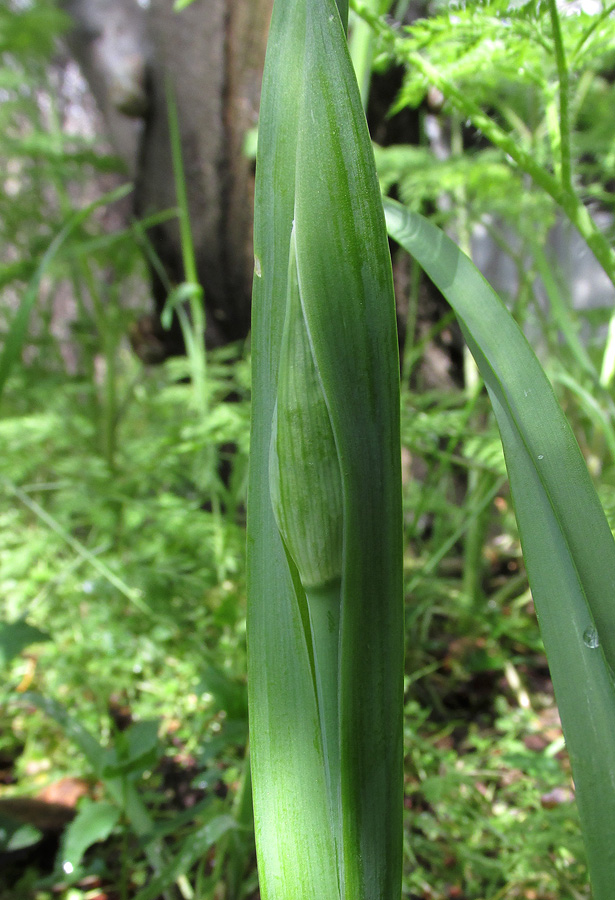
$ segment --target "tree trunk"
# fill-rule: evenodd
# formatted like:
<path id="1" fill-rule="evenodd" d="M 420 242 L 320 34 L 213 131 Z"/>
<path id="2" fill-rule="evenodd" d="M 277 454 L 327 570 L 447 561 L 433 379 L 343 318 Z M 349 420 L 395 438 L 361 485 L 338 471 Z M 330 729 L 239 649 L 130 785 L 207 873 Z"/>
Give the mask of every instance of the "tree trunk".
<path id="1" fill-rule="evenodd" d="M 208 344 L 213 346 L 244 338 L 249 331 L 252 270 L 253 165 L 243 151 L 246 132 L 257 124 L 261 78 L 272 0 L 197 0 L 180 12 L 174 12 L 171 0 L 151 0 L 150 8 L 142 11 L 134 0 L 65 0 L 65 5 L 77 24 L 70 44 L 83 69 L 107 121 L 108 130 L 135 180 L 135 213 L 140 217 L 176 206 L 164 79 L 168 79 L 176 98 L 198 276 L 205 293 Z M 177 219 L 152 228 L 149 237 L 166 273 L 166 280 L 153 275 L 154 305 L 159 315 L 167 296 L 167 279 L 174 286 L 185 279 Z M 168 336 L 157 332 L 171 352 L 181 349 L 176 327 Z M 126 115 L 142 117 L 141 123 L 126 123 Z"/>

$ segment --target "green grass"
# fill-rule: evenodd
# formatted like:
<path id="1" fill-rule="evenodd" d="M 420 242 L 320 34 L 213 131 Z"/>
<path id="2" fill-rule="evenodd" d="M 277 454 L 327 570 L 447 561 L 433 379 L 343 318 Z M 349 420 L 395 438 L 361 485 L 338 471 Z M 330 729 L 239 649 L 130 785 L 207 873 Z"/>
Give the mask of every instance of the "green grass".
<path id="1" fill-rule="evenodd" d="M 255 900 L 257 880 L 244 782 L 247 733 L 245 515 L 251 389 L 247 351 L 207 356 L 207 418 L 196 420 L 193 377 L 200 359 L 169 361 L 158 369 L 144 369 L 129 350 L 125 335 L 134 316 L 123 299 L 144 278 L 132 234 L 101 235 L 96 215 L 79 221 L 47 263 L 45 296 L 32 305 L 27 356 L 7 370 L 0 424 L 0 559 L 1 623 L 25 618 L 51 639 L 25 647 L 7 664 L 0 683 L 0 798 L 31 796 L 68 775 L 84 778 L 92 801 L 121 810 L 110 836 L 90 847 L 71 880 L 58 862 L 46 869 L 39 854 L 2 863 L 1 900 L 93 900 L 98 890 L 132 900 L 152 882 L 151 847 L 135 825 L 135 808 L 145 810 L 165 848 L 161 877 L 168 898 Z M 588 900 L 587 871 L 576 805 L 570 800 L 571 774 L 529 589 L 496 426 L 484 394 L 411 390 L 405 378 L 402 395 L 405 635 L 403 900 Z M 511 303 L 518 319 L 536 332 L 541 356 L 595 479 L 611 525 L 615 522 L 613 412 L 603 331 L 609 310 L 585 316 L 570 310 L 556 272 L 531 244 L 512 252 L 522 277 Z M 70 176 L 78 185 L 112 163 L 89 148 L 59 145 L 57 132 L 46 138 L 34 99 L 35 78 L 44 79 L 44 54 L 37 50 L 50 25 L 37 29 L 34 16 L 19 65 L 31 75 L 20 101 L 3 107 L 30 122 L 29 143 L 4 128 L 0 156 L 23 160 L 23 190 L 16 199 L 0 202 L 3 247 L 11 246 L 12 262 L 2 258 L 0 326 L 5 335 L 44 254 L 74 213 L 59 188 Z M 425 149 L 389 148 L 376 153 L 381 182 L 421 208 L 463 189 L 469 223 L 490 211 L 507 216 L 507 224 L 541 242 L 553 218 L 553 205 L 494 149 L 467 150 L 437 167 Z M 584 195 L 599 198 L 613 160 L 580 155 L 607 138 L 611 90 L 596 71 L 586 89 L 591 117 L 578 96 L 573 168 L 583 177 Z M 532 134 L 521 130 L 530 91 L 524 81 L 499 109 L 523 149 L 534 148 L 539 165 L 548 166 L 553 145 L 539 117 L 526 116 Z M 68 285 L 80 300 L 78 321 L 68 340 L 77 365 L 65 363 L 66 343 L 46 331 L 56 294 Z M 435 30 L 426 35 L 436 63 L 449 75 L 451 49 Z M 428 343 L 415 339 L 407 349 L 405 375 L 419 368 Z M 143 757 L 130 748 L 130 736 L 153 720 Z M 533 289 L 536 273 L 545 281 L 551 313 L 542 313 Z M 103 299 L 91 288 L 111 266 L 114 288 Z M 497 71 L 492 78 L 476 101 L 495 102 Z M 76 741 L 61 709 L 91 735 Z M 128 784 L 139 799 L 130 809 L 120 793 Z M 32 693 L 60 704 L 43 713 Z M 404 97 L 410 100 L 419 76 L 408 75 Z M 228 815 L 240 824 L 217 841 Z M 439 222 L 457 218 L 435 204 Z M 384 65 L 386 41 L 377 47 L 376 62 Z M 47 3 L 33 6 L 48 24 Z M 137 731 L 118 731 L 130 718 Z M 462 71 L 472 95 L 471 69 Z M 528 38 L 517 22 L 516 39 Z"/>
<path id="2" fill-rule="evenodd" d="M 185 776 L 210 791 L 225 783 L 233 796 L 242 765 L 245 731 L 245 594 L 241 529 L 229 544 L 226 579 L 220 584 L 213 554 L 203 554 L 213 532 L 208 512 L 188 503 L 184 459 L 177 442 L 161 442 L 161 435 L 182 417 L 174 405 L 179 392 L 172 382 L 165 387 L 173 401 L 163 405 L 165 371 L 149 376 L 123 432 L 131 449 L 120 477 L 130 486 L 124 530 L 118 543 L 107 497 L 109 481 L 87 475 L 88 522 L 74 495 L 83 493 L 84 464 L 96 471 L 85 425 L 65 434 L 66 413 L 44 432 L 48 453 L 33 456 L 27 467 L 19 442 L 8 461 L 13 480 L 27 487 L 39 472 L 41 483 L 57 479 L 55 469 L 61 462 L 65 488 L 35 492 L 36 500 L 93 551 L 132 587 L 140 588 L 154 611 L 167 618 L 153 620 L 131 605 L 28 508 L 12 499 L 3 516 L 0 576 L 9 620 L 26 613 L 30 622 L 51 633 L 52 642 L 33 646 L 10 664 L 2 698 L 3 753 L 14 759 L 17 782 L 2 794 L 30 794 L 68 774 L 92 777 L 91 767 L 59 727 L 40 713 L 33 715 L 14 689 L 35 670 L 29 689 L 60 700 L 104 745 L 114 743 L 108 704 L 127 706 L 136 720 L 158 719 L 161 751 L 189 773 L 188 759 L 196 759 L 194 774 Z M 431 398 L 430 403 L 408 396 L 403 407 L 402 434 L 408 434 L 422 403 L 421 426 L 411 442 L 415 463 L 421 453 L 431 468 L 425 494 L 416 480 L 406 484 L 406 624 L 406 840 L 404 897 L 448 898 L 456 886 L 470 897 L 494 898 L 507 884 L 513 897 L 588 897 L 576 808 L 566 799 L 571 777 L 561 747 L 554 756 L 548 750 L 559 735 L 546 663 L 527 590 L 510 502 L 504 485 L 489 508 L 488 540 L 483 555 L 482 598 L 467 632 L 468 602 L 463 593 L 463 541 L 470 505 L 460 511 L 455 498 L 467 470 L 459 419 L 465 410 L 462 395 L 452 411 L 450 398 Z M 161 769 L 154 770 L 139 786 L 157 819 L 168 822 L 171 810 L 160 804 Z M 470 445 L 472 465 L 482 456 L 498 478 L 502 462 L 491 459 L 494 434 L 487 431 Z M 89 856 L 113 879 L 113 842 L 91 849 Z M 61 414 L 72 397 L 71 385 L 56 385 L 54 411 Z M 145 877 L 146 863 L 131 839 L 130 865 L 135 878 Z M 542 808 L 541 797 L 557 787 L 563 790 L 563 801 L 551 809 Z M 519 705 L 522 693 L 506 669 L 512 664 L 531 703 L 531 712 Z M 244 421 L 234 434 L 247 439 L 247 402 L 233 412 Z M 171 845 L 197 826 L 189 821 L 170 840 Z M 210 667 L 231 679 L 232 691 L 211 674 Z M 414 519 L 417 496 L 422 495 L 421 525 Z M 161 446 L 165 449 L 166 466 L 154 467 Z M 23 402 L 23 381 L 14 381 Z M 449 549 L 425 570 L 452 539 Z M 37 450 L 30 431 L 28 446 Z"/>

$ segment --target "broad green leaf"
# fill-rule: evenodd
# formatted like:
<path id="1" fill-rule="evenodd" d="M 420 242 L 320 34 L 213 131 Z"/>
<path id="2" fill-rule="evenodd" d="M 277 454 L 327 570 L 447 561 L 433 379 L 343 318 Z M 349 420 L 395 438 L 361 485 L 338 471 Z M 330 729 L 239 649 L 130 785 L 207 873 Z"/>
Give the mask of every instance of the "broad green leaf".
<path id="1" fill-rule="evenodd" d="M 248 684 L 251 760 L 260 890 L 263 900 L 308 900 L 305 885 L 312 885 L 312 895 L 333 900 L 339 896 L 334 842 L 328 815 L 328 800 L 310 655 L 293 583 L 271 505 L 268 472 L 281 336 L 285 313 L 289 249 L 294 210 L 296 147 L 305 42 L 305 2 L 293 3 L 277 0 L 273 12 L 262 87 L 258 143 L 254 233 L 255 267 L 252 322 L 253 397 L 248 508 Z"/>
<path id="2" fill-rule="evenodd" d="M 615 543 L 578 446 L 538 360 L 512 317 L 476 268 L 448 237 L 424 218 L 387 199 L 385 207 L 389 232 L 418 262 L 453 307 L 486 384 L 500 430 L 527 570 L 573 769 L 595 900 L 610 900 L 615 879 L 615 842 L 612 835 L 615 818 L 615 609 Z"/>
<path id="3" fill-rule="evenodd" d="M 99 803 L 90 803 L 82 807 L 75 818 L 70 824 L 64 833 L 58 857 L 58 868 L 69 874 L 76 870 L 80 865 L 86 851 L 94 844 L 107 839 L 119 821 L 121 811 L 116 805 L 101 802 Z"/>
<path id="4" fill-rule="evenodd" d="M 128 777 L 135 778 L 141 775 L 145 769 L 154 766 L 158 758 L 162 753 L 162 748 L 158 740 L 159 721 L 155 720 L 144 720 L 131 724 L 127 730 L 117 734 L 115 738 L 115 746 L 111 751 L 107 751 L 107 760 L 101 773 L 104 778 Z"/>
<path id="5" fill-rule="evenodd" d="M 105 789 L 112 800 L 123 811 L 135 834 L 142 840 L 148 837 L 154 830 L 154 821 L 136 789 L 135 785 L 126 779 L 116 778 L 105 778 L 103 772 L 108 762 L 114 758 L 112 752 L 104 747 L 92 736 L 90 732 L 72 717 L 63 706 L 51 698 L 32 693 L 23 694 L 23 699 L 48 715 L 61 727 L 66 737 L 72 741 L 81 751 L 97 776 L 103 779 Z M 147 843 L 146 853 L 153 869 L 158 872 L 164 862 L 164 852 L 160 841 Z"/>
<path id="6" fill-rule="evenodd" d="M 340 668 L 340 714 L 343 830 L 342 845 L 344 891 L 349 899 L 398 897 L 401 868 L 401 720 L 403 653 L 402 562 L 398 352 L 390 259 L 372 149 L 353 68 L 337 17 L 321 13 L 326 4 L 308 3 L 304 99 L 300 114 L 295 209 L 297 266 L 304 315 L 329 410 L 342 474 L 344 518 Z"/>
<path id="7" fill-rule="evenodd" d="M 253 315 L 253 409 L 248 536 L 249 607 L 248 612 L 249 690 L 254 802 L 261 891 L 264 900 L 306 900 L 311 897 L 386 900 L 399 897 L 401 872 L 403 612 L 401 582 L 401 506 L 398 367 L 391 266 L 371 144 L 341 20 L 333 0 L 278 1 L 274 8 L 262 98 L 257 165 Z M 306 561 L 290 539 L 286 553 L 273 515 L 269 463 L 275 402 L 284 379 L 292 378 L 293 352 L 280 353 L 288 297 L 301 301 L 302 347 L 314 360 L 301 374 L 319 382 L 326 404 L 318 404 L 319 453 L 336 453 L 342 484 L 343 551 L 339 627 L 331 605 L 332 652 L 324 674 L 308 589 L 323 548 Z M 293 221 L 295 228 L 297 290 L 287 290 Z M 312 501 L 322 505 L 308 527 L 327 520 L 327 492 L 315 488 Z M 292 505 L 295 489 L 289 476 L 277 500 Z M 283 531 L 299 524 L 291 508 L 278 517 Z M 309 417 L 302 421 L 301 454 L 309 454 Z M 338 500 L 331 496 L 331 521 L 337 521 Z M 334 440 L 325 440 L 327 409 Z M 328 664 L 339 653 L 339 669 Z"/>
<path id="8" fill-rule="evenodd" d="M 50 635 L 33 626 L 29 625 L 23 618 L 14 622 L 0 622 L 0 665 L 5 666 L 24 649 L 31 644 L 35 643 L 44 642 L 51 640 Z"/>

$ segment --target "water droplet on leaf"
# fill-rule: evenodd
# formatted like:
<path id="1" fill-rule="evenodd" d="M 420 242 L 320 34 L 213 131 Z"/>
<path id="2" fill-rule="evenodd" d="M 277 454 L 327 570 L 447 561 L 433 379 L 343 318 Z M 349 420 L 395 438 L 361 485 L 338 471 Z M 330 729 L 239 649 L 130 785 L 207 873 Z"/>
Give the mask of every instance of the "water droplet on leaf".
<path id="1" fill-rule="evenodd" d="M 599 638 L 597 630 L 594 626 L 588 626 L 585 630 L 583 634 L 583 641 L 586 647 L 591 649 L 595 649 L 599 647 Z"/>

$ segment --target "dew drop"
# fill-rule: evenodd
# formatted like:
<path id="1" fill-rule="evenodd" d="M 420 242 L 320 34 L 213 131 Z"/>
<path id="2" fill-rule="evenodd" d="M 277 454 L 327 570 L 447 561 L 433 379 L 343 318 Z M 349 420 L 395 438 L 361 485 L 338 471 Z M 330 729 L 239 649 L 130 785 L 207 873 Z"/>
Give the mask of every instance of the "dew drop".
<path id="1" fill-rule="evenodd" d="M 254 265 L 254 271 L 256 276 L 260 278 L 262 273 L 261 270 L 261 263 L 259 258 L 255 256 Z"/>
<path id="2" fill-rule="evenodd" d="M 68 861 L 64 861 L 62 865 L 62 867 L 63 871 L 67 874 L 71 874 L 74 870 L 73 864 L 72 863 Z"/>
<path id="3" fill-rule="evenodd" d="M 583 634 L 583 641 L 586 647 L 591 649 L 595 649 L 599 647 L 599 638 L 598 633 L 596 629 L 593 625 L 589 625 L 585 630 Z"/>
<path id="4" fill-rule="evenodd" d="M 544 459 L 544 455 L 541 454 L 537 456 L 538 460 L 542 460 Z"/>

